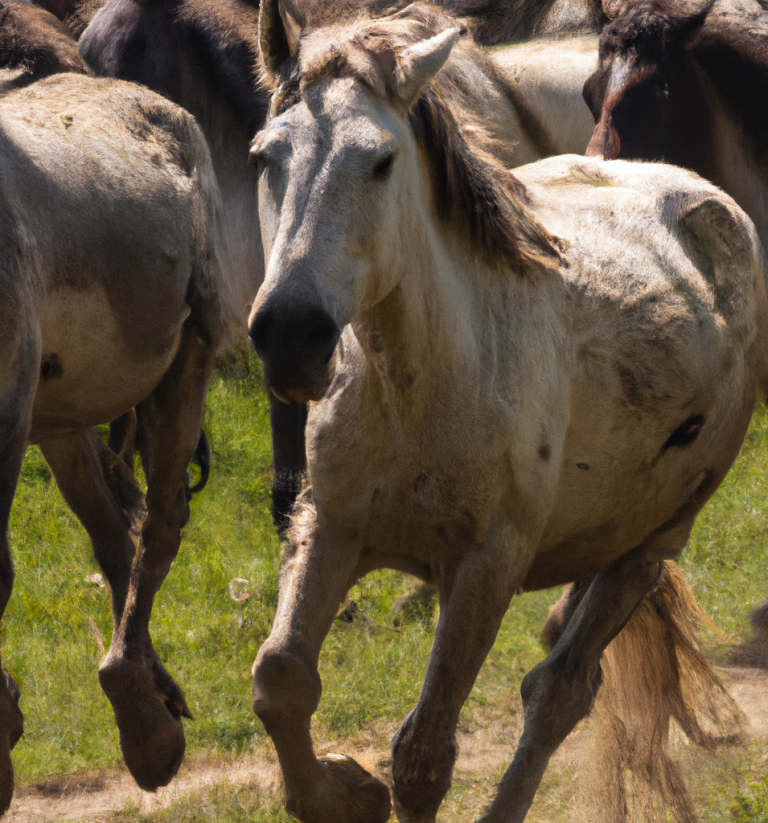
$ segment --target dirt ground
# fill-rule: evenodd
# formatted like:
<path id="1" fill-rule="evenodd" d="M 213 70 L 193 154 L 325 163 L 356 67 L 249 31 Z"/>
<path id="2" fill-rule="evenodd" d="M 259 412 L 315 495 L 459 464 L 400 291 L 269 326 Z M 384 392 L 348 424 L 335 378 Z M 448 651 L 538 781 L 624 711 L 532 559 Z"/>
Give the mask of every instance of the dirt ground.
<path id="1" fill-rule="evenodd" d="M 126 771 L 83 776 L 71 779 L 52 779 L 44 783 L 20 788 L 3 823 L 45 823 L 49 821 L 83 821 L 99 823 L 128 804 L 133 804 L 144 814 L 166 807 L 187 795 L 224 782 L 233 785 L 251 784 L 261 795 L 272 795 L 280 789 L 279 772 L 275 760 L 266 756 L 250 756 L 212 761 L 199 758 L 187 762 L 171 785 L 153 794 L 139 790 Z M 458 738 L 460 753 L 456 766 L 456 777 L 479 777 L 500 771 L 511 759 L 514 748 L 514 740 L 501 741 L 487 729 L 459 729 Z M 750 669 L 729 668 L 724 670 L 732 694 L 750 721 L 750 732 L 756 738 L 768 738 L 768 672 Z M 344 751 L 369 768 L 386 768 L 389 753 L 373 747 L 344 745 Z M 562 766 L 579 757 L 584 730 L 577 729 L 560 750 L 553 762 Z M 510 738 L 515 736 L 511 729 Z"/>

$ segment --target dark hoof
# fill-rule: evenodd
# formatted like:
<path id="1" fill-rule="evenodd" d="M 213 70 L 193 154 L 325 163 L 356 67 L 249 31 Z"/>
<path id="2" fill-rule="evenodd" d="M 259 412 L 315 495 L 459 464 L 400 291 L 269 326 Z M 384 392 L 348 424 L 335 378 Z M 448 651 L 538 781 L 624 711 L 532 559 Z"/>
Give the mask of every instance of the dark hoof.
<path id="1" fill-rule="evenodd" d="M 308 796 L 287 798 L 286 807 L 289 813 L 305 823 L 326 823 L 330 821 L 337 823 L 387 823 L 390 817 L 391 805 L 389 788 L 350 758 L 342 755 L 330 754 L 319 758 L 325 774 L 325 779 L 309 803 Z"/>
<path id="2" fill-rule="evenodd" d="M 158 662 L 151 667 L 155 670 L 151 675 L 146 666 L 139 664 L 133 667 L 124 661 L 111 663 L 108 657 L 99 672 L 99 682 L 113 708 L 120 735 L 120 745 L 125 763 L 140 788 L 146 791 L 153 791 L 168 784 L 176 774 L 183 760 L 185 749 L 185 740 L 181 716 L 191 717 L 182 692 Z M 164 676 L 158 677 L 158 666 Z"/>
<path id="3" fill-rule="evenodd" d="M 18 686 L 10 675 L 4 671 L 0 671 L 0 815 L 4 814 L 10 806 L 14 790 L 14 777 L 11 756 L 11 751 L 17 743 L 23 732 L 23 715 L 19 707 L 20 690 Z"/>

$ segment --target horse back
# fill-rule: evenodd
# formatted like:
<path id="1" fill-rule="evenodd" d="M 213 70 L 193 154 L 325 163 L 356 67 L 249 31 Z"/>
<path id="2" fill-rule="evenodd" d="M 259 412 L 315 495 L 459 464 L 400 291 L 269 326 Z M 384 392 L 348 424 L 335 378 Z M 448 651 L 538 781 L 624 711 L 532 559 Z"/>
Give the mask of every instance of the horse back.
<path id="1" fill-rule="evenodd" d="M 33 292 L 44 353 L 35 411 L 40 430 L 107 420 L 145 397 L 174 358 L 183 323 L 190 321 L 215 347 L 227 338 L 235 317 L 228 302 L 227 263 L 220 238 L 220 201 L 205 141 L 191 116 L 161 97 L 132 84 L 71 74 L 50 77 L 0 98 L 0 186 L 11 204 L 23 264 L 18 274 Z"/>

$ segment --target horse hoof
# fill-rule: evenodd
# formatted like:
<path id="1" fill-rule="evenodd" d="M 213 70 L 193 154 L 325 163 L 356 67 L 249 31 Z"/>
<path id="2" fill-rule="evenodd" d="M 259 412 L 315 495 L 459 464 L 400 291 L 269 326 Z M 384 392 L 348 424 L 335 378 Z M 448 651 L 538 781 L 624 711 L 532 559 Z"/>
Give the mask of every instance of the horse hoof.
<path id="1" fill-rule="evenodd" d="M 19 707 L 20 690 L 13 678 L 3 669 L 0 673 L 0 815 L 4 814 L 10 806 L 14 790 L 14 776 L 11 758 L 11 751 L 17 743 L 23 732 L 23 715 Z"/>
<path id="2" fill-rule="evenodd" d="M 391 807 L 389 788 L 369 773 L 351 758 L 343 755 L 330 754 L 319 758 L 325 774 L 326 782 L 321 791 L 315 798 L 312 809 L 304 808 L 300 798 L 295 804 L 290 796 L 286 804 L 287 811 L 305 823 L 325 823 L 332 820 L 336 823 L 385 823 L 389 820 Z"/>
<path id="3" fill-rule="evenodd" d="M 125 661 L 110 663 L 109 656 L 99 671 L 100 685 L 112 705 L 119 731 L 120 745 L 124 761 L 139 787 L 146 791 L 154 791 L 168 784 L 176 774 L 183 760 L 185 749 L 185 739 L 181 717 L 190 715 L 180 689 L 162 669 L 173 688 L 168 688 L 168 682 L 159 684 L 155 678 L 141 678 L 141 667 L 128 667 Z"/>

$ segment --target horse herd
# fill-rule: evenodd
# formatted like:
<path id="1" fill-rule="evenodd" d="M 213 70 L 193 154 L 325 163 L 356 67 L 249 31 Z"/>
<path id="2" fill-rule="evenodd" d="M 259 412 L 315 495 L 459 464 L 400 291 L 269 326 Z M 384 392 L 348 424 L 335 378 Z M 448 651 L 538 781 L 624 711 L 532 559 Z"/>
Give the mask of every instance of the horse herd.
<path id="1" fill-rule="evenodd" d="M 124 760 L 140 787 L 152 790 L 171 781 L 183 759 L 186 701 L 153 648 L 148 626 L 153 602 L 176 554 L 189 512 L 186 469 L 198 440 L 207 385 L 218 354 L 248 334 L 264 365 L 273 432 L 275 520 L 286 533 L 277 613 L 253 668 L 253 706 L 277 748 L 289 811 L 305 823 L 384 823 L 393 805 L 400 821 L 432 823 L 451 782 L 458 716 L 515 593 L 573 582 L 544 630 L 552 651 L 522 682 L 525 730 L 483 823 L 524 821 L 550 757 L 596 700 L 605 649 L 661 589 L 682 624 L 694 606 L 669 561 L 682 551 L 697 515 L 739 452 L 756 401 L 768 388 L 768 304 L 764 245 L 768 239 L 768 13 L 757 0 L 443 0 L 436 6 L 370 0 L 224 0 L 45 0 L 40 6 L 0 1 L 0 280 L 2 287 L 0 615 L 14 582 L 6 525 L 27 444 L 38 443 L 68 504 L 85 526 L 111 591 L 115 633 L 98 677 L 115 713 Z M 316 757 L 309 728 L 322 691 L 317 667 L 321 645 L 350 586 L 371 570 L 387 567 L 410 573 L 438 587 L 440 612 L 421 697 L 393 740 L 392 789 L 346 756 Z M 5 671 L 0 681 L 0 810 L 7 810 L 13 793 L 12 749 L 23 730 L 18 687 Z M 90 428 L 134 409 L 147 485 L 145 500 L 129 468 Z"/>

